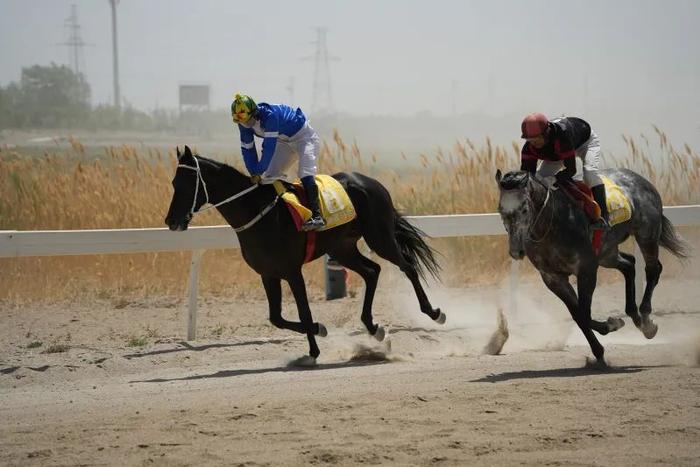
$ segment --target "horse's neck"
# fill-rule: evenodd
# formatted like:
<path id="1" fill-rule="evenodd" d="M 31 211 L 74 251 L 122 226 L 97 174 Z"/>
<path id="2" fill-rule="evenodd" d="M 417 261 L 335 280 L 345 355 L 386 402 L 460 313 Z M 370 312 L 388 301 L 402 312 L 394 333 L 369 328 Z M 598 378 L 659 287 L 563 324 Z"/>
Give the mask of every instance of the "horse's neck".
<path id="1" fill-rule="evenodd" d="M 534 212 L 530 229 L 534 237 L 542 237 L 547 236 L 550 232 L 552 227 L 552 223 L 556 221 L 556 218 L 562 216 L 560 210 L 565 208 L 562 204 L 557 191 L 547 188 L 536 182 L 530 182 L 530 198 L 535 212 Z M 568 219 L 568 216 L 563 217 Z"/>
<path id="2" fill-rule="evenodd" d="M 225 203 L 216 208 L 231 226 L 238 227 L 245 224 L 262 210 L 271 197 L 268 193 L 272 187 L 261 186 L 245 194 L 240 197 Z M 252 186 L 249 177 L 228 166 L 224 166 L 211 171 L 208 179 L 206 173 L 204 176 L 206 180 L 212 180 L 212 182 L 207 181 L 211 204 L 216 204 L 247 189 Z"/>

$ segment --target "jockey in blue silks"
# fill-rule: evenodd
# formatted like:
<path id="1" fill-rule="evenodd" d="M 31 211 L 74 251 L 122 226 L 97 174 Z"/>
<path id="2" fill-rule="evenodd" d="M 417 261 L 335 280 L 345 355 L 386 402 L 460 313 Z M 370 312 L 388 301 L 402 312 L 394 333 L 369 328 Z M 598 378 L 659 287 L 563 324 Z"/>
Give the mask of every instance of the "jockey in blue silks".
<path id="1" fill-rule="evenodd" d="M 240 132 L 242 154 L 244 162 L 253 182 L 258 183 L 263 179 L 286 179 L 286 172 L 298 157 L 298 175 L 305 189 L 312 216 L 302 226 L 302 230 L 317 230 L 327 225 L 321 214 L 318 197 L 318 188 L 315 181 L 317 170 L 317 159 L 320 147 L 320 138 L 300 109 L 281 104 L 256 103 L 248 96 L 237 93 L 231 106 L 233 122 L 237 124 Z M 262 156 L 259 160 L 254 140 L 255 136 L 263 138 L 262 149 Z"/>

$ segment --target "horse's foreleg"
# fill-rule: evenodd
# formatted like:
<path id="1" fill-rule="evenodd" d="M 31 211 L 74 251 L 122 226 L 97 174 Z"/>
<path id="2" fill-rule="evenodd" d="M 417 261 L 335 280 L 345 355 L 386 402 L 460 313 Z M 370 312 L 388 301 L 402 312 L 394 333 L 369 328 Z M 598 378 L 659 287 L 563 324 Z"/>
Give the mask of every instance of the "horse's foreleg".
<path id="1" fill-rule="evenodd" d="M 326 336 L 327 332 L 324 326 L 319 323 L 314 323 L 312 317 L 308 301 L 304 280 L 300 270 L 286 278 L 289 284 L 295 299 L 300 320 L 303 328 L 306 332 L 310 348 L 309 355 L 315 359 L 321 354 L 315 339 L 315 335 Z"/>
<path id="2" fill-rule="evenodd" d="M 306 328 L 299 322 L 288 321 L 282 317 L 282 309 L 281 280 L 278 278 L 262 277 L 263 286 L 264 286 L 268 301 L 269 307 L 269 322 L 278 328 L 286 329 L 303 334 L 306 334 Z"/>
<path id="3" fill-rule="evenodd" d="M 576 323 L 582 331 L 588 342 L 591 349 L 599 364 L 606 365 L 604 359 L 604 349 L 593 333 L 593 325 L 599 326 L 597 321 L 595 324 L 591 317 L 591 307 L 593 294 L 597 280 L 597 265 L 582 269 L 577 276 L 578 300 L 578 312 L 575 318 Z"/>
<path id="4" fill-rule="evenodd" d="M 574 320 L 585 335 L 597 359 L 596 348 L 600 350 L 601 360 L 602 358 L 603 349 L 591 331 L 593 329 L 602 334 L 606 334 L 621 327 L 619 323 L 601 322 L 590 319 L 590 303 L 589 307 L 588 320 L 582 319 L 579 310 L 579 299 L 577 295 L 566 276 L 557 274 L 540 273 L 545 284 L 566 306 Z"/>

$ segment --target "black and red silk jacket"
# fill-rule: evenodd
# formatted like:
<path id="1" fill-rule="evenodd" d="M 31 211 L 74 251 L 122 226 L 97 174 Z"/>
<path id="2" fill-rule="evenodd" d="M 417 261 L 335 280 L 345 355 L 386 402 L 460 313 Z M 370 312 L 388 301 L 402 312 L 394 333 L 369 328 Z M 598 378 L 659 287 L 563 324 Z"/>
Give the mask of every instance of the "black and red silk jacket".
<path id="1" fill-rule="evenodd" d="M 586 142 L 591 137 L 591 127 L 585 120 L 575 117 L 563 117 L 551 121 L 549 125 L 549 132 L 547 138 L 547 143 L 541 148 L 536 148 L 527 141 L 523 146 L 521 152 L 521 170 L 533 172 L 537 169 L 537 160 L 554 161 L 564 161 L 575 156 L 575 150 Z"/>

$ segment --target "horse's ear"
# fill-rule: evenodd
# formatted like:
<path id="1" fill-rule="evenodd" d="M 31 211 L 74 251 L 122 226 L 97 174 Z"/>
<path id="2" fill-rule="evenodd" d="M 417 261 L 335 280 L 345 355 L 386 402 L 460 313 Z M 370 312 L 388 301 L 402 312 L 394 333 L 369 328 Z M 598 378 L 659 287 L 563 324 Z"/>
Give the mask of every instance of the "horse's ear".
<path id="1" fill-rule="evenodd" d="M 500 182 L 502 178 L 502 173 L 500 169 L 497 169 L 497 171 L 495 175 L 495 178 L 497 182 L 500 188 Z"/>
<path id="2" fill-rule="evenodd" d="M 185 145 L 185 150 L 184 155 L 190 157 L 192 157 L 192 153 L 189 147 L 190 146 Z"/>
<path id="3" fill-rule="evenodd" d="M 180 159 L 182 155 L 179 149 L 179 146 L 176 146 L 176 153 L 178 160 Z"/>

